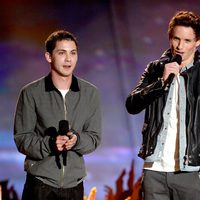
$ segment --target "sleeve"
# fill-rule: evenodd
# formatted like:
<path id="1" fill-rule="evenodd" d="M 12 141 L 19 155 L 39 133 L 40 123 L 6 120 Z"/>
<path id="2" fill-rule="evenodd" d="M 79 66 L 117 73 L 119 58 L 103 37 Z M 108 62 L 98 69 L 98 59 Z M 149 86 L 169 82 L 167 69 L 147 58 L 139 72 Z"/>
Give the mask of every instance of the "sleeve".
<path id="1" fill-rule="evenodd" d="M 151 62 L 147 67 L 142 75 L 138 84 L 132 92 L 127 97 L 125 105 L 128 112 L 128 113 L 132 114 L 136 114 L 142 111 L 148 106 L 153 103 L 153 101 L 161 96 L 166 92 L 164 83 L 161 77 L 160 71 L 156 68 L 155 63 Z"/>
<path id="2" fill-rule="evenodd" d="M 17 103 L 16 110 L 14 118 L 14 140 L 17 147 L 18 151 L 27 156 L 33 159 L 38 160 L 42 159 L 47 156 L 51 153 L 50 142 L 50 136 L 42 136 L 42 134 L 38 133 L 35 132 L 35 128 L 37 121 L 37 116 L 35 110 L 35 105 L 33 96 L 29 90 L 23 89 L 21 92 Z"/>
<path id="3" fill-rule="evenodd" d="M 75 131 L 74 129 L 74 134 L 76 134 L 78 139 L 76 144 L 73 148 L 73 150 L 82 155 L 85 154 L 91 153 L 92 152 L 100 145 L 101 139 L 101 111 L 99 94 L 97 90 L 94 90 L 89 102 L 88 101 L 89 116 L 86 120 L 84 124 L 83 129 L 81 133 Z"/>

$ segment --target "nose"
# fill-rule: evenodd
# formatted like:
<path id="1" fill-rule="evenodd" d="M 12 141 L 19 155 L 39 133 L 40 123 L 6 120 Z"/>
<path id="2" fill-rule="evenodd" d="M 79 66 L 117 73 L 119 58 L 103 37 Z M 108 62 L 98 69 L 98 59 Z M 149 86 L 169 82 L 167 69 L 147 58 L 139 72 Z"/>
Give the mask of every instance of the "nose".
<path id="1" fill-rule="evenodd" d="M 65 61 L 69 61 L 67 62 L 71 61 L 71 59 L 70 54 L 66 53 L 65 60 Z"/>
<path id="2" fill-rule="evenodd" d="M 183 41 L 180 40 L 177 47 L 178 49 L 182 49 L 183 47 Z"/>

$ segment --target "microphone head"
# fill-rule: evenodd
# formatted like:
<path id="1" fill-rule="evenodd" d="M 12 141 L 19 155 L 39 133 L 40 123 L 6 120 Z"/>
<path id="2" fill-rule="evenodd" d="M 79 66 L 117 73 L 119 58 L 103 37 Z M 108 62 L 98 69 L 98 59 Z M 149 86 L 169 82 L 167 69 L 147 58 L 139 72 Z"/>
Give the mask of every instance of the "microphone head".
<path id="1" fill-rule="evenodd" d="M 61 135 L 66 135 L 66 134 L 69 130 L 69 124 L 67 120 L 60 120 L 59 123 L 59 129 L 58 134 Z"/>
<path id="2" fill-rule="evenodd" d="M 171 62 L 176 62 L 180 65 L 182 61 L 182 58 L 180 54 L 177 54 L 173 55 L 173 56 L 171 60 Z"/>

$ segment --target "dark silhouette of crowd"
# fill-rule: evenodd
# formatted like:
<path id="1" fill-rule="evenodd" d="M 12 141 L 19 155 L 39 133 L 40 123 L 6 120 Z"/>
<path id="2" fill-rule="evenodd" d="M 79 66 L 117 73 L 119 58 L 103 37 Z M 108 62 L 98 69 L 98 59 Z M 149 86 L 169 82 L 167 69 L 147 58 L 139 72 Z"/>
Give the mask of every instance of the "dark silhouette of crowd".
<path id="1" fill-rule="evenodd" d="M 141 186 L 142 176 L 138 178 L 139 179 L 135 182 L 134 183 L 135 176 L 134 165 L 134 161 L 132 161 L 131 164 L 130 170 L 128 174 L 127 187 L 127 189 L 124 189 L 124 178 L 126 174 L 126 170 L 124 168 L 116 181 L 116 188 L 114 189 L 107 185 L 105 185 L 105 193 L 106 191 L 105 199 L 103 200 L 142 200 L 142 188 Z M 84 200 L 96 200 L 96 193 L 97 191 L 95 187 L 93 187 L 89 195 L 84 197 Z"/>
<path id="2" fill-rule="evenodd" d="M 9 188 L 8 184 L 8 180 L 2 180 L 4 181 L 0 181 L 0 200 L 19 200 L 16 190 L 15 190 L 13 185 L 12 184 Z"/>
<path id="3" fill-rule="evenodd" d="M 106 194 L 104 200 L 142 200 L 142 194 L 141 183 L 142 177 L 139 177 L 136 182 L 134 182 L 135 178 L 134 161 L 132 161 L 131 164 L 130 170 L 128 173 L 127 185 L 127 189 L 124 188 L 124 178 L 126 174 L 127 174 L 125 169 L 123 169 L 116 181 L 116 188 L 114 189 L 107 185 L 105 185 L 105 190 Z M 12 185 L 9 188 L 8 184 L 8 180 L 3 180 L 5 181 L 0 181 L 0 189 L 1 187 L 0 194 L 0 200 L 19 200 L 18 196 L 16 191 Z M 89 195 L 84 197 L 84 200 L 96 200 L 96 194 L 97 190 L 96 187 L 92 187 Z"/>

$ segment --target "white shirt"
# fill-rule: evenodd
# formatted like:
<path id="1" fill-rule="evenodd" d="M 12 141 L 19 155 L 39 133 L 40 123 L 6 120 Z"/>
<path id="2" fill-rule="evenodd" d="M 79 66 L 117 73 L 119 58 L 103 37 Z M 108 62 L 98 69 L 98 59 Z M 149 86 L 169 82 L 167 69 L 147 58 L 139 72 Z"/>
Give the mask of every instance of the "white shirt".
<path id="1" fill-rule="evenodd" d="M 168 99 L 167 103 L 171 104 L 170 107 L 170 111 L 165 109 L 164 110 L 163 115 L 164 119 L 164 123 L 162 129 L 161 128 L 161 133 L 166 134 L 165 142 L 162 142 L 163 147 L 161 151 L 159 151 L 159 159 L 155 161 L 149 165 L 149 163 L 144 163 L 144 167 L 145 169 L 149 169 L 157 171 L 172 172 L 179 170 L 179 118 L 179 90 L 180 82 L 179 75 L 174 78 L 174 79 L 172 83 L 174 86 L 170 88 L 169 94 L 171 92 L 172 94 L 170 98 Z"/>

